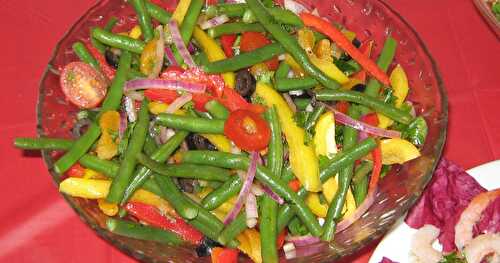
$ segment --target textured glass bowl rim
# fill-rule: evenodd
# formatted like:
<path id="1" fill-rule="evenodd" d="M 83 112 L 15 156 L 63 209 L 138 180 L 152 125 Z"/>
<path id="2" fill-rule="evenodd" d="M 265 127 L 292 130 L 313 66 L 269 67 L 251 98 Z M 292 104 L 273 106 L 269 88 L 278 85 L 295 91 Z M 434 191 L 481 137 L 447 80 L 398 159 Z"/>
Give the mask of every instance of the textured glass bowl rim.
<path id="1" fill-rule="evenodd" d="M 415 195 L 402 205 L 402 211 L 408 211 L 414 204 L 422 191 L 430 180 L 435 169 L 440 159 L 444 146 L 447 132 L 448 114 L 448 99 L 446 93 L 445 87 L 436 63 L 420 36 L 410 24 L 396 11 L 387 3 L 383 0 L 371 0 L 381 3 L 381 5 L 403 23 L 414 37 L 431 63 L 433 72 L 436 80 L 441 98 L 442 120 L 444 128 L 439 135 L 435 149 L 436 157 L 431 169 L 423 176 L 421 188 L 417 191 L 419 195 Z M 155 262 L 155 260 L 135 251 L 134 247 L 130 246 L 125 243 L 115 241 L 109 231 L 100 227 L 99 225 L 92 223 L 90 218 L 86 214 L 72 198 L 60 193 L 66 201 L 84 222 L 96 232 L 100 238 L 105 240 L 122 251 L 126 254 L 138 260 L 145 262 Z M 56 45 L 52 52 L 48 65 L 43 74 L 39 86 L 37 109 L 37 132 L 38 136 L 43 135 L 42 118 L 41 114 L 44 100 L 43 85 L 45 79 L 50 71 L 51 66 L 61 45 L 79 23 L 85 20 L 89 13 L 100 7 L 105 1 L 100 0 L 83 14 L 66 32 Z M 376 240 L 389 230 L 398 218 L 394 217 L 390 222 L 377 229 L 374 233 L 361 242 L 353 243 L 354 247 L 351 251 L 354 253 L 373 241 Z M 52 168 L 52 158 L 49 151 L 45 150 L 42 153 L 42 157 L 49 170 L 53 180 L 56 185 L 60 177 Z M 334 258 L 327 259 L 335 259 L 348 255 L 335 255 Z"/>
<path id="2" fill-rule="evenodd" d="M 481 14 L 486 21 L 494 32 L 496 33 L 498 39 L 499 37 L 500 39 L 500 21 L 496 19 L 496 18 L 491 9 L 488 5 L 485 0 L 473 0 L 474 4 Z"/>

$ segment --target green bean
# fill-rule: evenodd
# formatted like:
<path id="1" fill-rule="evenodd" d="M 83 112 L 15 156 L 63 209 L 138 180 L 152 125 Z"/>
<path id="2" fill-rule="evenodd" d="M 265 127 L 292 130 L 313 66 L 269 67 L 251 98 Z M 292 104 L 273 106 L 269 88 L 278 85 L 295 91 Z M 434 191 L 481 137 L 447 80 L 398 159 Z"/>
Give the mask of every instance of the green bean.
<path id="1" fill-rule="evenodd" d="M 203 66 L 204 71 L 211 74 L 228 72 L 232 71 L 236 71 L 240 69 L 246 68 L 259 63 L 264 62 L 280 54 L 284 53 L 284 48 L 278 43 L 273 43 L 254 50 L 250 52 L 242 53 L 236 56 L 226 59 L 213 62 Z"/>
<path id="2" fill-rule="evenodd" d="M 100 42 L 93 37 L 91 35 L 90 40 L 92 45 L 102 54 L 104 54 L 106 49 L 106 47 Z M 118 21 L 118 20 L 115 16 L 111 17 L 105 25 L 104 28 L 104 30 L 109 31 L 113 30 L 112 29 Z M 90 32 L 91 34 L 91 31 Z"/>
<path id="3" fill-rule="evenodd" d="M 330 178 L 333 176 L 341 169 L 361 158 L 365 156 L 373 150 L 377 145 L 376 141 L 372 138 L 368 138 L 361 142 L 356 146 L 350 149 L 346 149 L 338 153 L 323 166 L 321 167 L 320 172 L 320 179 L 322 183 L 326 182 Z M 294 216 L 294 212 L 295 213 L 290 205 L 283 205 L 280 209 L 278 216 L 278 231 L 283 230 Z M 304 188 L 300 188 L 297 194 L 300 198 L 305 198 L 307 192 Z"/>
<path id="4" fill-rule="evenodd" d="M 242 182 L 239 176 L 233 176 L 227 181 L 225 181 L 223 185 L 209 193 L 201 202 L 203 208 L 210 210 L 214 210 L 232 197 L 239 193 L 242 186 Z"/>
<path id="5" fill-rule="evenodd" d="M 307 119 L 305 124 L 304 127 L 305 130 L 310 131 L 315 125 L 320 116 L 322 115 L 326 108 L 324 104 L 319 104 L 319 105 L 315 107 L 313 112 L 311 114 Z"/>
<path id="6" fill-rule="evenodd" d="M 83 43 L 79 42 L 75 42 L 72 47 L 75 53 L 80 59 L 82 61 L 90 65 L 97 70 L 100 71 L 100 66 L 97 60 L 90 54 L 88 50 Z"/>
<path id="7" fill-rule="evenodd" d="M 261 251 L 263 262 L 278 262 L 277 246 L 276 248 L 278 234 L 277 227 L 277 214 L 278 204 L 268 196 L 263 195 L 261 206 L 261 213 L 259 225 L 260 229 Z M 275 178 L 279 178 L 281 175 L 283 164 L 283 145 L 280 125 L 275 105 L 264 114 L 269 124 L 271 131 L 271 138 L 268 149 L 267 162 L 267 166 Z"/>
<path id="8" fill-rule="evenodd" d="M 380 55 L 377 61 L 377 65 L 385 72 L 387 72 L 389 66 L 392 62 L 396 51 L 397 45 L 397 41 L 393 38 L 389 36 L 386 40 Z M 372 97 L 376 97 L 379 93 L 380 88 L 382 84 L 372 77 L 368 82 L 365 90 L 365 94 Z"/>
<path id="9" fill-rule="evenodd" d="M 354 163 L 352 163 L 341 169 L 339 174 L 338 183 L 338 189 L 332 201 L 331 201 L 323 227 L 323 234 L 321 239 L 325 241 L 331 241 L 335 233 L 337 222 L 342 217 L 342 212 L 353 175 Z M 352 148 L 356 145 L 358 134 L 358 130 L 346 125 L 343 132 L 343 148 L 347 150 Z M 359 119 L 361 114 L 359 110 L 356 106 L 350 106 L 348 112 L 349 116 L 354 119 Z"/>
<path id="10" fill-rule="evenodd" d="M 106 222 L 107 229 L 113 233 L 119 235 L 137 239 L 144 240 L 153 241 L 165 244 L 174 245 L 179 245 L 183 243 L 182 238 L 172 232 L 162 229 L 128 221 L 114 219 L 109 217 Z"/>
<path id="11" fill-rule="evenodd" d="M 68 170 L 76 161 L 88 151 L 100 135 L 100 128 L 96 123 L 92 123 L 89 127 L 85 134 L 80 137 L 73 145 L 73 147 L 54 164 L 54 171 L 61 174 Z M 131 60 L 131 54 L 128 52 L 123 52 L 121 56 L 118 69 L 101 108 L 101 112 L 112 110 L 116 110 L 120 106 L 123 93 L 123 87 L 125 83 L 127 74 L 130 68 Z"/>
<path id="12" fill-rule="evenodd" d="M 211 100 L 205 104 L 205 108 L 214 118 L 218 119 L 222 119 L 224 120 L 228 118 L 229 114 L 229 112 L 226 107 L 216 100 Z"/>
<path id="13" fill-rule="evenodd" d="M 189 132 L 181 131 L 177 131 L 166 143 L 162 145 L 151 155 L 151 159 L 152 159 L 158 162 L 165 162 L 170 156 L 179 146 L 184 140 L 187 136 Z M 123 199 L 121 203 L 123 205 L 130 199 L 137 189 L 144 185 L 145 189 L 148 182 L 154 182 L 150 178 L 153 172 L 146 167 L 142 167 L 138 169 L 131 182 L 125 191 Z"/>
<path id="14" fill-rule="evenodd" d="M 210 120 L 196 117 L 175 115 L 173 114 L 162 113 L 157 116 L 156 120 L 158 124 L 171 128 L 193 132 L 198 133 L 223 134 L 224 130 L 224 125 L 225 121 L 223 120 L 214 119 Z"/>
<path id="15" fill-rule="evenodd" d="M 152 3 L 148 0 L 144 0 L 145 7 L 150 16 L 158 21 L 162 24 L 166 24 L 170 21 L 171 14 L 168 12 L 163 8 Z"/>
<path id="16" fill-rule="evenodd" d="M 143 149 L 145 154 L 149 156 L 150 156 L 158 149 L 158 145 L 156 143 L 154 138 L 148 134 L 146 138 L 145 144 L 144 145 L 144 149 Z"/>
<path id="17" fill-rule="evenodd" d="M 198 20 L 199 15 L 203 6 L 204 2 L 203 0 L 192 0 L 189 6 L 185 16 L 182 22 L 179 26 L 180 35 L 185 45 L 188 45 L 195 27 Z M 183 64 L 183 59 L 175 45 L 172 45 L 172 50 L 175 58 L 178 64 L 181 65 Z"/>
<path id="18" fill-rule="evenodd" d="M 361 163 L 355 171 L 352 181 L 352 183 L 353 195 L 355 200 L 356 206 L 358 206 L 362 203 L 366 196 L 367 195 L 369 179 L 368 176 L 369 172 L 372 170 L 373 166 L 372 162 L 364 161 L 366 162 Z"/>
<path id="19" fill-rule="evenodd" d="M 231 23 L 228 23 L 220 25 L 217 26 L 209 29 L 208 31 L 208 35 L 213 38 L 216 38 L 222 35 L 231 34 L 237 34 L 247 32 L 265 32 L 265 29 L 261 24 L 257 23 L 253 23 L 249 24 L 241 22 L 235 22 Z"/>
<path id="20" fill-rule="evenodd" d="M 65 150 L 70 149 L 73 144 L 73 141 L 65 139 L 51 138 L 45 138 L 15 138 L 14 142 L 14 146 L 21 149 L 28 150 Z"/>
<path id="21" fill-rule="evenodd" d="M 343 90 L 321 90 L 316 92 L 316 98 L 321 101 L 337 101 L 342 100 L 357 103 L 366 107 L 371 108 L 377 112 L 381 113 L 394 120 L 401 123 L 405 124 L 409 124 L 413 120 L 413 116 L 406 112 L 399 109 L 394 106 L 360 92 L 355 91 Z"/>
<path id="22" fill-rule="evenodd" d="M 315 217 L 300 197 L 287 186 L 282 180 L 275 178 L 267 168 L 260 166 L 257 166 L 256 177 L 259 181 L 266 185 L 277 194 L 286 200 L 292 203 L 294 209 L 313 235 L 317 236 L 321 234 L 321 228 Z M 183 161 L 189 163 L 212 165 L 230 169 L 235 169 L 246 170 L 249 164 L 249 160 L 246 156 L 232 154 L 228 153 L 208 151 L 187 151 L 183 157 Z"/>
<path id="23" fill-rule="evenodd" d="M 307 108 L 311 103 L 311 99 L 309 98 L 297 98 L 293 100 L 293 101 L 296 106 L 298 110 L 303 111 L 307 109 Z"/>
<path id="24" fill-rule="evenodd" d="M 246 219 L 246 214 L 243 210 L 229 225 L 227 225 L 221 233 L 217 241 L 224 245 L 225 245 L 230 241 L 232 240 L 247 228 Z"/>
<path id="25" fill-rule="evenodd" d="M 300 222 L 299 218 L 295 217 L 290 222 L 288 226 L 289 229 L 291 234 L 295 236 L 302 236 L 307 234 L 308 232 L 306 227 Z"/>
<path id="26" fill-rule="evenodd" d="M 149 14 L 146 10 L 145 4 L 144 0 L 130 0 L 131 3 L 136 13 L 139 26 L 140 26 L 142 34 L 144 38 L 144 41 L 147 42 L 154 38 L 154 32 L 151 21 L 151 18 Z"/>
<path id="27" fill-rule="evenodd" d="M 158 174 L 171 177 L 188 178 L 204 180 L 209 181 L 219 181 L 223 182 L 228 180 L 231 176 L 228 170 L 212 166 L 184 164 L 170 165 L 163 164 L 155 161 L 140 152 L 137 156 L 138 162 L 147 167 L 154 172 Z"/>
<path id="28" fill-rule="evenodd" d="M 304 77 L 302 78 L 276 78 L 276 82 L 275 89 L 282 92 L 296 90 L 306 90 L 311 89 L 316 86 L 320 83 L 315 79 L 311 77 Z"/>
<path id="29" fill-rule="evenodd" d="M 146 76 L 140 72 L 134 69 L 130 69 L 129 73 L 127 75 L 127 79 L 130 80 L 136 79 L 139 78 L 145 78 Z"/>
<path id="30" fill-rule="evenodd" d="M 122 161 L 118 172 L 116 176 L 112 181 L 106 200 L 112 203 L 119 203 L 123 198 L 125 191 L 132 179 L 137 162 L 136 157 L 137 154 L 142 151 L 147 135 L 149 123 L 149 118 L 148 101 L 146 98 L 142 103 L 141 108 L 138 114 L 138 118 L 131 136 L 129 143 L 125 152 L 122 157 Z"/>
<path id="31" fill-rule="evenodd" d="M 129 51 L 134 53 L 141 54 L 144 48 L 145 43 L 141 41 L 127 36 L 115 34 L 106 31 L 97 27 L 92 30 L 92 37 L 109 46 Z"/>
<path id="32" fill-rule="evenodd" d="M 160 188 L 162 193 L 162 198 L 166 199 L 175 209 L 180 216 L 186 219 L 191 219 L 195 218 L 198 214 L 198 208 L 191 203 L 186 200 L 186 198 L 180 191 L 174 183 L 171 178 L 164 176 L 157 176 L 157 175 L 153 177 L 155 181 Z"/>
<path id="33" fill-rule="evenodd" d="M 236 4 L 219 4 L 215 6 L 210 6 L 207 10 L 207 14 L 213 17 L 214 16 L 225 14 L 229 17 L 243 17 L 248 10 L 247 4 L 238 3 Z M 303 23 L 299 17 L 289 10 L 277 7 L 269 8 L 269 12 L 277 22 L 284 24 L 288 24 L 300 27 L 302 27 Z"/>
<path id="34" fill-rule="evenodd" d="M 325 87 L 331 89 L 336 89 L 340 87 L 340 84 L 336 81 L 327 76 L 309 60 L 307 53 L 302 49 L 295 38 L 288 34 L 275 20 L 259 0 L 248 0 L 247 4 L 258 20 L 264 27 L 285 49 L 297 62 L 301 64 L 305 72 L 316 79 Z"/>
<path id="35" fill-rule="evenodd" d="M 247 9 L 244 13 L 241 20 L 245 23 L 254 23 L 256 22 L 256 18 L 255 17 L 251 11 L 252 10 Z"/>
<path id="36" fill-rule="evenodd" d="M 276 81 L 276 80 L 281 78 L 285 78 L 287 77 L 290 70 L 290 66 L 286 63 L 283 61 L 282 61 L 279 66 L 275 73 L 274 78 L 275 76 L 275 83 Z"/>
<path id="37" fill-rule="evenodd" d="M 90 169 L 94 170 L 100 173 L 102 173 L 109 177 L 115 177 L 118 172 L 119 168 L 119 164 L 115 163 L 116 162 L 101 159 L 94 155 L 86 154 L 80 158 L 79 163 L 83 166 Z"/>

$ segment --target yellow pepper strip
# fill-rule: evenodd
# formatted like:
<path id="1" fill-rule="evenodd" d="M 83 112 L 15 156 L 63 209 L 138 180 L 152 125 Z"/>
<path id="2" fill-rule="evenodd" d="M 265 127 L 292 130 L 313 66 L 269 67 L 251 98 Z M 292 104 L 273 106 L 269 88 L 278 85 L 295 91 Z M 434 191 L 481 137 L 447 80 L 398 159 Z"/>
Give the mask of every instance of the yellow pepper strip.
<path id="1" fill-rule="evenodd" d="M 262 261 L 260 235 L 258 231 L 254 229 L 246 229 L 246 230 L 237 236 L 237 240 L 240 242 L 239 249 L 246 254 L 256 263 L 261 263 Z"/>
<path id="2" fill-rule="evenodd" d="M 105 199 L 99 199 L 97 200 L 99 209 L 106 215 L 109 216 L 114 216 L 118 213 L 119 209 L 117 204 L 107 202 Z"/>
<path id="3" fill-rule="evenodd" d="M 98 158 L 108 160 L 114 157 L 118 152 L 118 145 L 117 140 L 119 139 L 114 139 L 112 135 L 117 133 L 119 128 L 120 118 L 120 114 L 116 111 L 107 111 L 102 114 L 99 120 L 99 125 L 101 129 L 101 136 L 97 144 L 96 150 Z"/>
<path id="4" fill-rule="evenodd" d="M 333 50 L 332 45 L 328 39 L 323 39 L 319 41 L 318 42 L 315 47 L 314 52 L 315 54 L 318 58 L 326 60 L 330 62 L 333 62 L 333 56 L 332 58 Z"/>
<path id="5" fill-rule="evenodd" d="M 305 28 L 302 28 L 297 31 L 297 36 L 299 45 L 305 50 L 309 53 L 313 50 L 315 42 L 315 37 L 313 31 L 309 29 Z"/>
<path id="6" fill-rule="evenodd" d="M 59 191 L 74 197 L 78 197 L 90 199 L 102 199 L 107 196 L 111 182 L 108 180 L 84 179 L 82 178 L 70 177 L 61 182 L 59 186 Z M 174 215 L 175 211 L 168 202 L 162 199 L 158 196 L 148 191 L 139 188 L 134 194 L 131 199 L 133 201 L 139 202 L 157 207 L 162 213 Z"/>
<path id="7" fill-rule="evenodd" d="M 356 78 L 350 78 L 348 82 L 343 84 L 342 85 L 342 89 L 349 90 L 350 90 L 355 86 L 359 84 L 364 84 L 364 82 Z"/>
<path id="8" fill-rule="evenodd" d="M 292 56 L 287 53 L 285 55 L 285 63 L 289 65 L 296 76 L 304 76 L 305 74 L 305 73 L 301 66 L 296 62 Z"/>
<path id="9" fill-rule="evenodd" d="M 405 100 L 409 91 L 409 86 L 407 76 L 404 70 L 400 64 L 398 64 L 391 73 L 390 78 L 391 86 L 394 91 L 393 94 L 396 98 L 395 105 L 398 109 L 401 107 Z M 393 121 L 389 118 L 383 115 L 384 114 L 377 113 L 379 121 L 379 127 L 384 129 L 392 125 Z"/>
<path id="10" fill-rule="evenodd" d="M 142 33 L 141 29 L 139 25 L 135 25 L 129 32 L 128 36 L 134 39 L 139 39 L 142 34 Z"/>
<path id="11" fill-rule="evenodd" d="M 86 168 L 84 171 L 83 177 L 81 178 L 88 179 L 104 179 L 105 177 L 100 173 L 94 170 Z"/>
<path id="12" fill-rule="evenodd" d="M 201 134 L 201 136 L 205 137 L 211 143 L 220 151 L 225 152 L 231 152 L 231 143 L 224 135 L 214 134 Z"/>
<path id="13" fill-rule="evenodd" d="M 153 101 L 149 103 L 148 106 L 150 113 L 154 114 L 155 115 L 159 115 L 157 114 L 163 113 L 167 110 L 168 106 L 167 104 L 160 102 L 157 101 Z"/>
<path id="14" fill-rule="evenodd" d="M 212 62 L 225 59 L 226 58 L 225 54 L 222 49 L 217 43 L 214 39 L 209 36 L 202 30 L 197 26 L 196 26 L 193 33 L 193 36 L 207 56 L 208 60 Z M 235 76 L 233 72 L 228 72 L 221 74 L 227 86 L 234 89 L 235 83 Z"/>
<path id="15" fill-rule="evenodd" d="M 331 159 L 338 151 L 335 139 L 335 120 L 332 112 L 325 112 L 318 120 L 315 127 L 315 134 L 313 139 L 317 156 L 323 155 Z M 306 202 L 311 209 L 317 216 L 324 217 L 328 209 L 328 205 L 319 203 L 319 195 L 313 196 L 310 194 L 306 200 Z M 328 203 L 331 202 L 338 189 L 338 177 L 328 179 L 322 186 L 323 188 L 323 194 Z M 343 209 L 343 214 L 351 212 L 356 208 L 352 192 L 349 190 L 347 195 L 346 202 Z"/>
<path id="16" fill-rule="evenodd" d="M 350 31 L 346 29 L 342 29 L 341 32 L 352 42 L 356 37 L 356 33 L 352 31 Z"/>
<path id="17" fill-rule="evenodd" d="M 391 139 L 386 139 L 380 140 L 380 144 L 382 157 L 382 164 L 386 165 L 395 164 L 402 164 L 406 162 L 419 157 L 420 156 L 420 152 L 417 147 L 410 142 L 406 140 L 398 138 L 393 138 Z"/>
<path id="18" fill-rule="evenodd" d="M 319 192 L 321 189 L 321 184 L 319 178 L 319 169 L 318 160 L 315 154 L 313 147 L 305 145 L 304 139 L 305 133 L 303 129 L 298 127 L 293 117 L 293 113 L 281 95 L 268 85 L 264 83 L 258 82 L 256 88 L 256 95 L 262 98 L 268 107 L 276 106 L 281 125 L 282 128 L 289 146 L 289 150 L 290 162 L 292 170 L 306 190 L 313 192 Z"/>
<path id="19" fill-rule="evenodd" d="M 313 53 L 309 53 L 309 58 L 314 65 L 316 66 L 328 76 L 342 84 L 349 82 L 349 78 L 332 62 L 324 60 L 317 58 Z M 300 76 L 304 75 L 304 71 L 300 65 L 287 53 L 285 56 L 285 63 L 287 63 L 296 74 Z"/>
<path id="20" fill-rule="evenodd" d="M 180 0 L 173 14 L 172 15 L 171 19 L 176 21 L 179 24 L 177 25 L 181 25 L 189 7 L 191 3 L 191 0 Z"/>
<path id="21" fill-rule="evenodd" d="M 141 54 L 140 59 L 139 68 L 141 73 L 147 75 L 151 74 L 152 71 L 155 66 L 156 60 L 156 46 L 158 41 L 155 37 L 148 42 L 146 44 Z"/>

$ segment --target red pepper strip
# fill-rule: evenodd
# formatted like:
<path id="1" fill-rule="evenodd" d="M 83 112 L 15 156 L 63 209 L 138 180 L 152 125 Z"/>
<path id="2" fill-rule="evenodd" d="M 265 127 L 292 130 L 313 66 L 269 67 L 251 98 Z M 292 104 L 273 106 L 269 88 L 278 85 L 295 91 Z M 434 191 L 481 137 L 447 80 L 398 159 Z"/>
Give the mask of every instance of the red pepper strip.
<path id="1" fill-rule="evenodd" d="M 76 177 L 80 178 L 84 176 L 85 170 L 86 169 L 79 164 L 80 163 L 75 163 L 66 173 L 68 177 Z"/>
<path id="2" fill-rule="evenodd" d="M 153 206 L 137 202 L 130 202 L 126 204 L 125 208 L 128 212 L 139 220 L 148 224 L 154 226 L 173 232 L 177 234 L 184 240 L 190 243 L 197 245 L 201 244 L 203 238 L 203 234 L 188 224 L 178 216 L 170 216 L 162 215 L 158 209 Z"/>
<path id="3" fill-rule="evenodd" d="M 223 93 L 225 88 L 225 84 L 223 79 L 220 75 L 212 74 L 207 74 L 198 68 L 191 68 L 185 71 L 181 68 L 171 66 L 161 73 L 160 78 L 168 80 L 176 80 L 196 83 L 205 84 L 213 95 L 217 97 L 221 97 Z"/>
<path id="4" fill-rule="evenodd" d="M 379 145 L 377 148 L 376 148 L 371 152 L 374 164 L 369 184 L 369 188 L 368 192 L 372 191 L 377 187 L 382 167 L 382 162 L 381 149 Z"/>
<path id="5" fill-rule="evenodd" d="M 350 104 L 346 101 L 338 101 L 335 105 L 336 110 L 337 110 L 342 113 L 346 115 L 349 108 Z"/>
<path id="6" fill-rule="evenodd" d="M 277 240 L 277 249 L 280 249 L 284 244 L 287 233 L 288 233 L 286 228 L 284 229 L 283 229 L 281 233 L 278 235 Z"/>
<path id="7" fill-rule="evenodd" d="M 220 103 L 224 105 L 230 112 L 242 109 L 248 110 L 257 113 L 261 113 L 265 112 L 266 109 L 262 105 L 254 104 L 248 102 L 235 90 L 231 88 L 227 88 L 224 90 L 223 97 L 218 99 Z"/>
<path id="8" fill-rule="evenodd" d="M 220 42 L 226 57 L 233 57 L 234 55 L 233 47 L 235 40 L 236 42 L 237 35 L 235 34 L 230 34 L 226 35 L 222 35 L 220 38 Z"/>
<path id="9" fill-rule="evenodd" d="M 368 41 L 370 42 L 365 42 L 360 48 L 362 53 L 368 58 L 370 58 L 373 45 L 373 41 Z M 362 70 L 353 75 L 352 78 L 358 79 L 364 83 L 366 82 L 366 79 L 367 75 L 366 70 L 362 69 Z"/>
<path id="10" fill-rule="evenodd" d="M 367 57 L 358 50 L 347 38 L 343 33 L 333 26 L 327 21 L 321 18 L 311 14 L 305 13 L 301 13 L 300 16 L 303 21 L 305 25 L 313 28 L 319 32 L 327 36 L 346 52 L 366 70 L 370 74 L 378 80 L 385 85 L 389 86 L 390 82 L 389 78 L 385 72 L 380 69 L 374 61 Z"/>
<path id="11" fill-rule="evenodd" d="M 109 65 L 106 61 L 105 57 L 94 47 L 91 44 L 87 43 L 85 45 L 93 57 L 98 61 L 101 71 L 109 80 L 113 80 L 116 72 L 116 70 Z"/>
<path id="12" fill-rule="evenodd" d="M 361 117 L 361 121 L 368 124 L 372 126 L 378 126 L 379 122 L 378 117 L 376 113 L 370 113 Z"/>
<path id="13" fill-rule="evenodd" d="M 234 263 L 238 262 L 238 250 L 234 249 L 216 247 L 212 249 L 211 256 L 211 262 L 214 263 Z"/>
<path id="14" fill-rule="evenodd" d="M 254 32 L 248 31 L 250 32 L 244 32 L 241 36 L 240 47 L 240 51 L 245 52 L 250 52 L 256 49 L 263 47 L 272 43 L 272 41 L 267 38 L 263 33 L 258 32 Z M 279 61 L 277 56 L 265 62 L 266 65 L 269 70 L 273 71 L 277 69 L 279 65 Z"/>
<path id="15" fill-rule="evenodd" d="M 295 192 L 296 192 L 300 189 L 301 185 L 299 180 L 297 179 L 293 180 L 288 183 L 289 188 Z"/>

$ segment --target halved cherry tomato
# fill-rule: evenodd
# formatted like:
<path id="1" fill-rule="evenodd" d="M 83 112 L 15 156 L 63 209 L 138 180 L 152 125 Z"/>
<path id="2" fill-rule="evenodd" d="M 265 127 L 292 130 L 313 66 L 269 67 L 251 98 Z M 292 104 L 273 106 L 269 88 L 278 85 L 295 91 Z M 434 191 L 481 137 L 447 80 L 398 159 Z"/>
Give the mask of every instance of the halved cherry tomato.
<path id="1" fill-rule="evenodd" d="M 257 32 L 245 32 L 241 35 L 240 46 L 240 51 L 245 52 L 249 52 L 255 50 L 255 49 L 263 47 L 272 43 L 263 33 Z M 269 70 L 273 71 L 277 69 L 279 65 L 279 61 L 277 56 L 265 62 Z"/>
<path id="2" fill-rule="evenodd" d="M 249 151 L 258 151 L 266 148 L 269 143 L 271 131 L 266 121 L 257 113 L 247 110 L 238 110 L 231 112 L 224 126 L 224 134 L 236 144 L 240 148 Z"/>
<path id="3" fill-rule="evenodd" d="M 73 62 L 66 65 L 61 73 L 60 82 L 63 92 L 68 100 L 80 108 L 94 108 L 103 100 L 107 93 L 108 81 L 106 77 L 91 66 L 83 62 Z"/>
<path id="4" fill-rule="evenodd" d="M 214 263 L 234 263 L 238 262 L 238 255 L 239 251 L 235 249 L 224 248 L 218 247 L 216 247 L 212 249 L 211 258 L 211 262 Z"/>
<path id="5" fill-rule="evenodd" d="M 80 165 L 79 163 L 75 163 L 66 173 L 68 177 L 74 177 L 81 178 L 84 176 L 85 172 L 85 168 Z"/>

